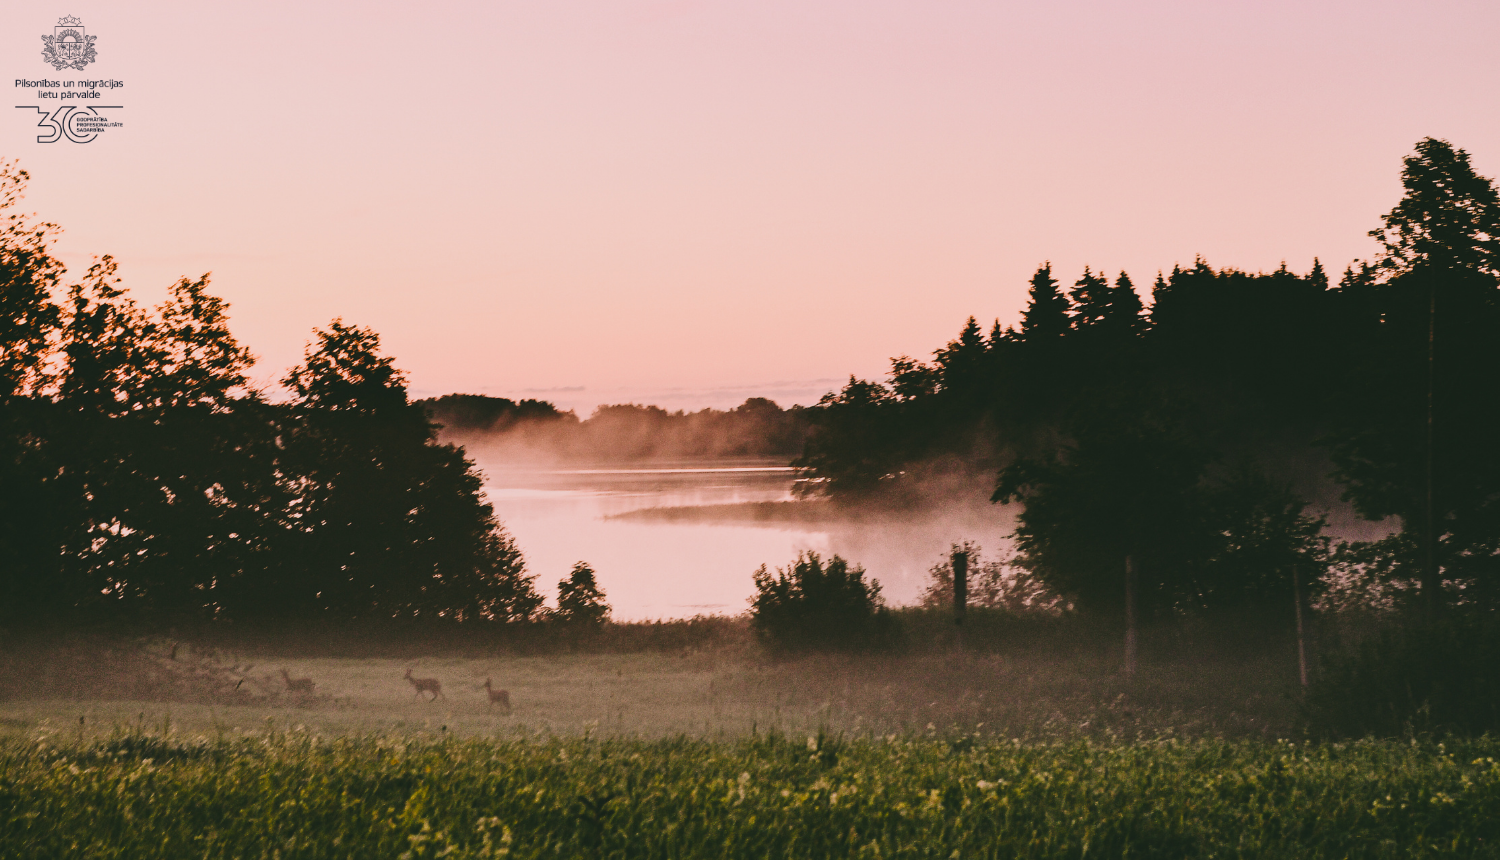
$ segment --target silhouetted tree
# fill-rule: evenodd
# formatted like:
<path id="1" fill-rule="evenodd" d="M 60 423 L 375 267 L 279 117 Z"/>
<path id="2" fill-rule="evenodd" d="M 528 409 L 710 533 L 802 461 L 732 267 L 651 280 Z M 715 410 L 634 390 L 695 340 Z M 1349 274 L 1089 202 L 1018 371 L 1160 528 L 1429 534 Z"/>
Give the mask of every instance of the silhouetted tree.
<path id="1" fill-rule="evenodd" d="M 1247 612 L 1288 623 L 1292 622 L 1286 608 L 1293 595 L 1293 571 L 1300 566 L 1304 580 L 1326 567 L 1330 540 L 1323 534 L 1325 519 L 1306 513 L 1306 503 L 1294 494 L 1286 484 L 1274 481 L 1255 469 L 1242 465 L 1202 491 L 1203 521 L 1209 528 L 1204 541 L 1207 551 L 1193 562 L 1190 582 L 1181 597 L 1183 608 L 1217 611 Z M 1315 577 L 1301 587 L 1316 590 L 1319 586 Z"/>
<path id="2" fill-rule="evenodd" d="M 1144 325 L 1144 307 L 1140 297 L 1127 273 L 1121 271 L 1114 286 L 1109 292 L 1102 322 L 1105 329 L 1122 337 L 1128 337 L 1140 334 Z"/>
<path id="3" fill-rule="evenodd" d="M 1072 322 L 1074 327 L 1081 330 L 1102 324 L 1111 314 L 1114 299 L 1107 278 L 1093 274 L 1086 265 L 1083 275 L 1068 294 L 1072 301 Z"/>
<path id="4" fill-rule="evenodd" d="M 814 431 L 806 444 L 803 455 L 792 464 L 823 482 L 827 490 L 835 494 L 859 495 L 877 491 L 882 483 L 894 479 L 903 460 L 900 448 L 899 427 L 890 421 L 894 405 L 891 393 L 885 386 L 851 377 L 849 383 L 837 394 L 828 394 L 821 399 L 813 419 Z"/>
<path id="5" fill-rule="evenodd" d="M 77 282 L 63 284 L 63 268 L 47 251 L 51 227 L 14 213 L 27 175 L 8 163 L 0 166 L 0 372 L 0 625 L 113 620 L 140 622 L 204 619 L 448 617 L 510 620 L 535 616 L 541 603 L 517 549 L 482 500 L 481 478 L 459 449 L 437 444 L 423 411 L 407 401 L 404 383 L 372 332 L 334 323 L 285 381 L 297 396 L 290 405 L 269 404 L 246 380 L 253 357 L 229 332 L 226 303 L 208 292 L 208 277 L 180 280 L 154 312 L 139 307 L 122 289 L 111 257 L 98 258 Z"/>
<path id="6" fill-rule="evenodd" d="M 451 394 L 419 401 L 432 420 L 446 430 L 457 433 L 506 432 L 519 423 L 536 422 L 546 423 L 561 422 L 571 425 L 577 425 L 577 417 L 571 412 L 560 412 L 552 403 L 531 399 L 516 401 L 504 398 L 467 394 Z"/>
<path id="7" fill-rule="evenodd" d="M 248 384 L 246 374 L 255 359 L 228 331 L 227 303 L 207 292 L 208 275 L 193 280 L 181 279 L 170 289 L 168 300 L 158 307 L 149 346 L 154 364 L 146 378 L 147 405 L 130 417 L 130 423 L 144 422 L 134 436 L 130 470 L 140 484 L 158 489 L 159 497 L 142 507 L 138 530 L 152 535 L 149 563 L 134 580 L 156 592 L 149 603 L 151 611 L 171 616 L 210 615 L 227 610 L 218 587 L 263 567 L 269 540 L 282 528 L 289 496 L 277 478 L 276 414 Z"/>
<path id="8" fill-rule="evenodd" d="M 0 407 L 8 404 L 14 399 L 34 392 L 44 380 L 44 363 L 49 353 L 49 340 L 61 323 L 60 309 L 52 300 L 65 268 L 48 252 L 48 241 L 56 225 L 35 222 L 32 218 L 14 210 L 23 197 L 29 174 L 11 161 L 0 161 L 0 212 L 4 212 L 4 221 L 0 225 Z"/>
<path id="9" fill-rule="evenodd" d="M 987 346 L 975 318 L 970 316 L 956 339 L 935 353 L 935 363 L 938 384 L 946 396 L 962 409 L 971 404 L 982 395 L 987 367 Z"/>
<path id="10" fill-rule="evenodd" d="M 297 490 L 289 514 L 295 539 L 288 546 L 290 562 L 264 599 L 288 598 L 287 611 L 344 618 L 385 618 L 407 616 L 525 618 L 540 605 L 513 544 L 482 499 L 480 479 L 459 448 L 435 444 L 435 431 L 421 406 L 407 400 L 404 377 L 380 351 L 377 334 L 335 321 L 310 344 L 304 364 L 289 373 L 284 383 L 297 394 L 283 457 Z"/>
<path id="11" fill-rule="evenodd" d="M 558 582 L 558 607 L 551 616 L 562 623 L 587 626 L 598 626 L 607 621 L 611 611 L 604 592 L 598 585 L 594 570 L 586 563 L 581 561 L 574 564 L 569 577 Z"/>
<path id="12" fill-rule="evenodd" d="M 1034 458 L 1019 458 L 1000 472 L 992 500 L 998 503 L 1021 502 L 1016 538 L 1025 564 L 1058 592 L 1074 599 L 1081 609 L 1116 613 L 1124 607 L 1124 560 L 1130 555 L 1143 573 L 1142 610 L 1155 612 L 1175 605 L 1182 593 L 1192 560 L 1205 549 L 1200 486 L 1211 455 L 1185 433 L 1167 408 L 1144 408 L 1140 402 L 1125 402 L 1110 408 L 1097 408 L 1070 421 L 1069 440 L 1057 452 Z"/>
<path id="13" fill-rule="evenodd" d="M 1468 581 L 1471 595 L 1493 602 L 1500 587 L 1500 456 L 1493 438 L 1500 412 L 1500 226 L 1500 199 L 1491 180 L 1475 174 L 1467 154 L 1444 141 L 1426 138 L 1405 161 L 1402 178 L 1406 196 L 1383 218 L 1384 226 L 1371 233 L 1383 246 L 1375 265 L 1347 272 L 1340 290 L 1359 302 L 1356 310 L 1376 320 L 1373 342 L 1360 356 L 1368 363 L 1368 374 L 1344 426 L 1333 437 L 1333 452 L 1350 498 L 1361 513 L 1373 520 L 1396 515 L 1421 555 L 1423 590 L 1430 608 L 1439 605 L 1442 578 Z"/>
<path id="14" fill-rule="evenodd" d="M 63 316 L 53 297 L 60 285 L 65 267 L 49 253 L 48 242 L 56 228 L 17 211 L 29 176 L 13 162 L 0 161 L 0 272 L 0 625 L 55 615 L 77 596 L 77 589 L 65 588 L 60 580 L 63 549 L 82 522 L 60 477 L 59 453 L 42 428 L 50 419 L 50 401 L 41 394 L 51 379 L 46 365 Z"/>
<path id="15" fill-rule="evenodd" d="M 1466 151 L 1454 148 L 1449 142 L 1428 137 L 1417 143 L 1415 154 L 1405 157 L 1402 180 L 1406 193 L 1402 200 L 1382 219 L 1384 226 L 1369 233 L 1383 245 L 1377 267 L 1395 276 L 1426 268 L 1462 273 L 1500 274 L 1500 197 L 1491 179 L 1477 175 Z"/>
<path id="16" fill-rule="evenodd" d="M 60 346 L 64 362 L 51 424 L 47 431 L 56 450 L 66 451 L 62 470 L 70 498 L 79 508 L 71 517 L 81 528 L 67 546 L 66 581 L 98 596 L 90 599 L 112 604 L 109 615 L 137 616 L 183 591 L 160 579 L 152 518 L 170 491 L 156 483 L 141 458 L 151 456 L 151 446 L 158 442 L 155 432 L 162 360 L 156 323 L 119 288 L 115 263 L 108 255 L 96 261 L 81 280 L 69 288 Z"/>
<path id="17" fill-rule="evenodd" d="M 1064 336 L 1070 329 L 1070 303 L 1068 297 L 1059 290 L 1058 283 L 1052 276 L 1050 263 L 1046 263 L 1032 276 L 1028 304 L 1023 317 L 1021 335 L 1027 342 L 1045 342 Z"/>

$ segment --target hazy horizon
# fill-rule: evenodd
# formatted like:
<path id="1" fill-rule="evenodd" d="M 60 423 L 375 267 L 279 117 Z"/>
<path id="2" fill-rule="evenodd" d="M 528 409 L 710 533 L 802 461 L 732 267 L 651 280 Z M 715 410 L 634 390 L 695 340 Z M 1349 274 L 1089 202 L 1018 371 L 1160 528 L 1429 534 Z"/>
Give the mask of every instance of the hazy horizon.
<path id="1" fill-rule="evenodd" d="M 796 405 L 809 406 L 815 404 L 825 393 L 838 390 L 848 378 L 830 378 L 823 379 L 752 382 L 740 384 L 695 386 L 641 385 L 566 386 L 547 388 L 534 388 L 498 385 L 484 385 L 470 391 L 441 391 L 418 385 L 411 386 L 410 395 L 413 399 L 438 397 L 448 394 L 477 394 L 514 400 L 533 399 L 549 402 L 562 411 L 572 411 L 581 419 L 588 419 L 599 406 L 631 403 L 647 406 L 656 406 L 671 412 L 681 411 L 692 412 L 704 409 L 729 410 L 752 398 L 767 398 L 784 409 Z"/>

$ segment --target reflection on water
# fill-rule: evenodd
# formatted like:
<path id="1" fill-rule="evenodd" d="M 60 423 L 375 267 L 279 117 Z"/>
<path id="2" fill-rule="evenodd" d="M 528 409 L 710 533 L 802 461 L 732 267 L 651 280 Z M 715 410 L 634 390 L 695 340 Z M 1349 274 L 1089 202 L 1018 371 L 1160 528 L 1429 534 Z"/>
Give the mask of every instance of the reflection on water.
<path id="1" fill-rule="evenodd" d="M 997 550 L 1011 526 L 1000 511 L 982 503 L 956 504 L 921 516 L 757 522 L 709 516 L 700 519 L 618 518 L 623 514 L 654 508 L 707 508 L 708 515 L 733 509 L 711 507 L 792 500 L 795 475 L 782 461 L 728 461 L 650 464 L 634 468 L 519 468 L 498 462 L 487 462 L 480 456 L 489 500 L 526 557 L 529 571 L 538 575 L 538 587 L 550 600 L 575 561 L 587 561 L 594 569 L 618 620 L 629 620 L 743 613 L 753 592 L 752 573 L 759 565 L 785 566 L 802 550 L 841 555 L 864 565 L 882 584 L 889 603 L 912 603 L 920 593 L 926 573 L 954 541 L 977 540 Z"/>

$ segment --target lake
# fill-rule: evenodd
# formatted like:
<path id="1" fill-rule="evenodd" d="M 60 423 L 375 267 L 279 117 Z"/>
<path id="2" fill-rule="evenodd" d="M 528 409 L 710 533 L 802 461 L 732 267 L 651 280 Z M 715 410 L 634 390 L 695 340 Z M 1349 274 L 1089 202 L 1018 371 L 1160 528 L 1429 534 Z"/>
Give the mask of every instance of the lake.
<path id="1" fill-rule="evenodd" d="M 487 461 L 482 452 L 470 452 L 485 473 L 488 499 L 525 556 L 529 572 L 538 574 L 537 588 L 551 600 L 576 561 L 586 561 L 594 570 L 618 621 L 690 617 L 699 614 L 738 614 L 747 610 L 753 591 L 752 573 L 760 566 L 788 566 L 802 550 L 837 555 L 866 566 L 891 604 L 915 603 L 924 589 L 929 569 L 944 559 L 950 545 L 967 539 L 997 551 L 1013 527 L 1008 514 L 978 497 L 916 513 L 849 515 L 822 502 L 794 500 L 795 473 L 781 461 L 755 460 L 672 462 L 621 465 L 520 467 L 504 461 Z"/>

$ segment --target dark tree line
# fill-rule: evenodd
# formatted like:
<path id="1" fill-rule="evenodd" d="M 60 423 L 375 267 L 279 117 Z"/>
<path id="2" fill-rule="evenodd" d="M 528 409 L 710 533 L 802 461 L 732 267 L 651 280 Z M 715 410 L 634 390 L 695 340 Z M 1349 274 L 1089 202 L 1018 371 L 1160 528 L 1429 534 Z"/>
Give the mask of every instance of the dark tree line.
<path id="1" fill-rule="evenodd" d="M 427 411 L 430 418 L 451 434 L 464 435 L 479 435 L 491 433 L 505 433 L 530 425 L 549 425 L 555 422 L 576 423 L 576 416 L 570 412 L 560 411 L 550 402 L 533 399 L 511 400 L 507 398 L 468 394 L 450 394 L 418 401 Z"/>
<path id="2" fill-rule="evenodd" d="M 767 398 L 751 398 L 730 410 L 669 411 L 656 406 L 632 404 L 600 405 L 590 417 L 580 421 L 572 411 L 560 411 L 550 402 L 526 399 L 519 401 L 480 395 L 453 394 L 421 401 L 433 420 L 442 426 L 444 437 L 474 443 L 497 444 L 544 456 L 587 461 L 624 461 L 654 459 L 794 456 L 800 452 L 810 429 L 803 406 L 784 409 Z"/>
<path id="3" fill-rule="evenodd" d="M 12 163 L 0 167 L 0 205 L 7 214 L 0 240 L 0 625 L 102 620 L 363 620 L 422 617 L 506 619 L 532 617 L 541 605 L 519 552 L 480 496 L 480 478 L 460 448 L 435 443 L 435 429 L 371 331 L 335 321 L 315 335 L 302 363 L 285 376 L 290 400 L 272 403 L 246 380 L 254 357 L 229 333 L 226 304 L 209 293 L 207 277 L 179 281 L 159 308 L 142 309 L 121 290 L 112 259 L 103 257 L 75 282 L 47 249 L 54 228 L 15 211 L 27 176 Z"/>
<path id="4" fill-rule="evenodd" d="M 1385 558 L 1378 567 L 1420 582 L 1435 605 L 1443 587 L 1466 602 L 1495 605 L 1500 579 L 1500 459 L 1500 207 L 1492 181 L 1474 173 L 1466 152 L 1428 138 L 1404 162 L 1405 197 L 1372 234 L 1382 242 L 1376 261 L 1351 265 L 1334 284 L 1317 260 L 1305 274 L 1215 269 L 1202 260 L 1156 277 L 1148 309 L 1128 276 L 1085 271 L 1068 289 L 1045 264 L 1034 275 L 1020 328 L 981 329 L 973 318 L 930 362 L 897 357 L 887 381 L 854 380 L 810 411 L 815 430 L 798 464 L 835 498 L 902 500 L 944 471 L 993 486 L 993 501 L 1021 503 L 1017 537 L 1027 565 L 1085 607 L 1117 612 L 1123 599 L 1121 570 L 1128 555 L 1142 572 L 1143 604 L 1155 612 L 1239 610 L 1285 601 L 1294 565 L 1315 576 L 1326 563 L 1329 548 L 1322 521 L 1306 513 L 1306 497 L 1340 495 L 1368 519 L 1398 518 L 1399 534 L 1366 551 Z"/>

